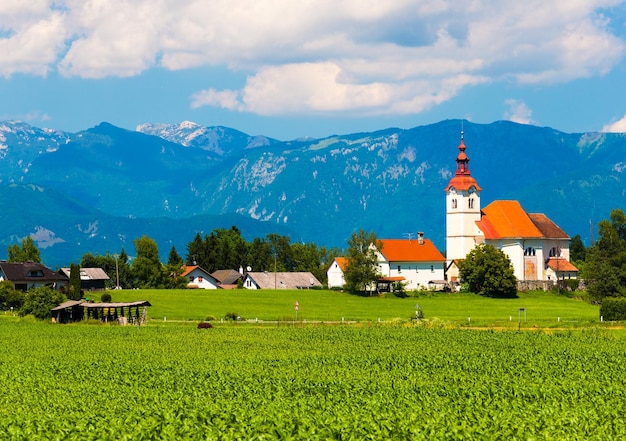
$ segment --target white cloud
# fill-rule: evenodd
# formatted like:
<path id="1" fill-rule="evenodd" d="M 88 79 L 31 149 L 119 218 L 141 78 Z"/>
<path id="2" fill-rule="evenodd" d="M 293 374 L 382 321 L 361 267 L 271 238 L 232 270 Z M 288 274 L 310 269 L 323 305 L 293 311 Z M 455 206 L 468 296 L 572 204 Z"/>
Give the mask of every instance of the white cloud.
<path id="1" fill-rule="evenodd" d="M 57 68 L 64 76 L 91 78 L 134 76 L 154 67 L 176 70 L 214 64 L 252 73 L 240 90 L 218 90 L 210 85 L 192 96 L 192 107 L 207 105 L 263 114 L 357 111 L 365 113 L 416 113 L 450 99 L 464 88 L 487 82 L 513 81 L 524 84 L 564 82 L 608 73 L 625 55 L 626 43 L 611 32 L 610 21 L 598 11 L 624 4 L 624 0 L 592 0 L 570 3 L 559 0 L 527 0 L 519 3 L 488 0 L 469 2 L 406 0 L 383 2 L 376 0 L 327 0 L 305 1 L 281 0 L 135 0 L 3 0 L 0 6 L 0 74 L 8 77 L 18 72 L 42 76 Z"/>
<path id="2" fill-rule="evenodd" d="M 513 99 L 509 99 L 504 102 L 508 106 L 508 110 L 504 113 L 503 118 L 517 123 L 524 124 L 530 124 L 533 122 L 531 118 L 532 116 L 532 110 L 522 101 L 517 100 Z"/>
<path id="3" fill-rule="evenodd" d="M 607 132 L 626 133 L 626 113 L 622 118 L 609 124 L 605 125 L 601 131 L 603 132 Z"/>

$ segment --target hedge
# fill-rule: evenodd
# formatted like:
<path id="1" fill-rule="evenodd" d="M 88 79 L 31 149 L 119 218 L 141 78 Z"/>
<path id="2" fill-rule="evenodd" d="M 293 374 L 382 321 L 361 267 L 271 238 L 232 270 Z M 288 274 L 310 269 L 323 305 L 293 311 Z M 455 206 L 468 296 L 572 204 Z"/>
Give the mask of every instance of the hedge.
<path id="1" fill-rule="evenodd" d="M 611 321 L 626 320 L 626 298 L 620 297 L 605 297 L 602 301 L 600 309 L 600 314 L 603 320 Z"/>

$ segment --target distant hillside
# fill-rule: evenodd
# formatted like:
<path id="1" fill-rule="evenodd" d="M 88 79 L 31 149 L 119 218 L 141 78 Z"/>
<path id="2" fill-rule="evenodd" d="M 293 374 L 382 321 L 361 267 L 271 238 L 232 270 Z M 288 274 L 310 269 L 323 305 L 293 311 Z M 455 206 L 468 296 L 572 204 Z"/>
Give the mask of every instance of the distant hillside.
<path id="1" fill-rule="evenodd" d="M 195 233 L 236 224 L 249 239 L 273 232 L 290 235 L 293 241 L 315 242 L 320 245 L 344 247 L 351 233 L 357 229 L 373 230 L 380 238 L 402 238 L 422 230 L 443 252 L 445 243 L 444 188 L 453 173 L 462 124 L 472 173 L 483 189 L 481 196 L 483 206 L 496 199 L 518 199 L 528 212 L 545 212 L 571 235 L 580 234 L 588 242 L 591 225 L 608 216 L 611 208 L 626 207 L 626 134 L 568 134 L 552 129 L 501 121 L 485 125 L 449 120 L 405 130 L 392 128 L 372 132 L 286 142 L 251 136 L 223 127 L 208 128 L 187 122 L 176 125 L 143 124 L 134 132 L 104 123 L 75 135 L 11 122 L 0 123 L 0 162 L 0 196 L 4 202 L 0 224 L 0 245 L 12 243 L 28 234 L 35 234 L 51 262 L 65 265 L 86 252 L 118 252 L 121 244 L 132 255 L 132 240 L 145 233 L 156 240 L 164 256 L 174 243 L 181 254 Z"/>

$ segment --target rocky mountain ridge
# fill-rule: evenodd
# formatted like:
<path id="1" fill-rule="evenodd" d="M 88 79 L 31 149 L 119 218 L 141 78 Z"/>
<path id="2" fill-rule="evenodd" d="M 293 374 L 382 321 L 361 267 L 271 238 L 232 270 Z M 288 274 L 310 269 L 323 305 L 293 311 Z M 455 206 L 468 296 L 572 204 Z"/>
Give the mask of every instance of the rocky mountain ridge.
<path id="1" fill-rule="evenodd" d="M 626 206 L 626 135 L 598 133 L 567 134 L 556 130 L 502 121 L 486 125 L 450 120 L 409 129 L 390 128 L 374 132 L 289 141 L 249 136 L 236 130 L 222 127 L 204 127 L 187 121 L 180 124 L 141 124 L 135 132 L 104 123 L 87 130 L 71 134 L 14 123 L 0 123 L 2 137 L 0 183 L 5 209 L 0 222 L 0 243 L 5 246 L 29 234 L 40 238 L 50 260 L 65 265 L 80 258 L 88 242 L 93 253 L 116 252 L 123 246 L 132 255 L 132 240 L 143 233 L 157 239 L 163 255 L 173 243 L 182 255 L 196 231 L 207 232 L 232 220 L 249 239 L 273 232 L 290 235 L 292 240 L 343 247 L 353 230 L 375 231 L 380 238 L 402 238 L 423 230 L 443 252 L 445 245 L 445 209 L 443 189 L 454 172 L 462 125 L 472 173 L 482 187 L 481 202 L 483 206 L 495 199 L 518 199 L 528 212 L 545 212 L 571 235 L 580 234 L 588 242 L 593 236 L 589 226 L 608 216 L 611 209 Z"/>

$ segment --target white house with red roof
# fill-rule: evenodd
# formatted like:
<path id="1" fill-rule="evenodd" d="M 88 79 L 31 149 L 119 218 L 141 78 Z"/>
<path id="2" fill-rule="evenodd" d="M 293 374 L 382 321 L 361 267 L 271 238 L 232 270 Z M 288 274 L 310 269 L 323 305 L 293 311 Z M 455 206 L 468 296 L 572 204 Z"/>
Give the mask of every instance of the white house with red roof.
<path id="1" fill-rule="evenodd" d="M 446 195 L 446 239 L 447 273 L 448 280 L 454 283 L 458 278 L 458 269 L 455 262 L 463 258 L 478 244 L 487 243 L 502 251 L 510 258 L 517 280 L 538 281 L 572 278 L 577 278 L 577 268 L 569 262 L 569 236 L 543 213 L 527 213 L 518 201 L 506 200 L 496 200 L 481 210 L 480 201 L 481 189 L 470 173 L 469 162 L 462 133 L 457 160 L 456 172 L 445 189 Z"/>
<path id="2" fill-rule="evenodd" d="M 181 277 L 188 279 L 187 288 L 212 289 L 218 289 L 219 281 L 208 272 L 201 267 L 196 265 L 191 266 L 185 266 L 181 275 Z"/>
<path id="3" fill-rule="evenodd" d="M 328 288 L 334 288 L 343 287 L 345 284 L 344 272 L 348 260 L 344 257 L 336 257 L 330 265 L 327 270 Z"/>
<path id="4" fill-rule="evenodd" d="M 379 270 L 383 277 L 381 281 L 393 282 L 398 281 L 405 283 L 405 289 L 410 290 L 434 288 L 445 283 L 445 258 L 442 254 L 429 239 L 425 239 L 423 233 L 418 233 L 418 239 L 380 239 L 381 248 L 377 250 Z"/>

